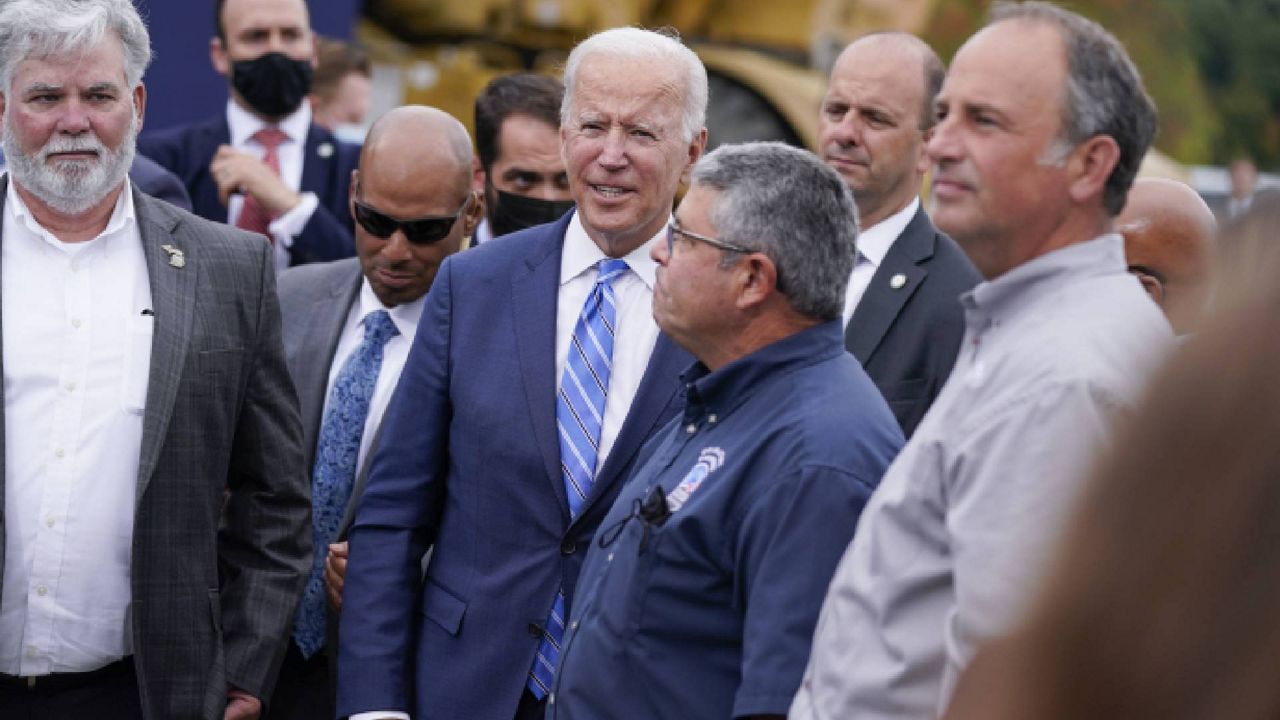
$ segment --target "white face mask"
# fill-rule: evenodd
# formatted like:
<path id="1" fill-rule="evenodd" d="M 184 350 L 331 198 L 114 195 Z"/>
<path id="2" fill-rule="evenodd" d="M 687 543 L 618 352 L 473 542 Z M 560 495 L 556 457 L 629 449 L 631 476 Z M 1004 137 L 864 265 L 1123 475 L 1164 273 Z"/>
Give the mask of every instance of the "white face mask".
<path id="1" fill-rule="evenodd" d="M 354 144 L 362 144 L 366 138 L 368 130 L 364 125 L 360 125 L 349 123 L 339 123 L 334 126 L 332 130 L 333 134 L 338 140 Z"/>

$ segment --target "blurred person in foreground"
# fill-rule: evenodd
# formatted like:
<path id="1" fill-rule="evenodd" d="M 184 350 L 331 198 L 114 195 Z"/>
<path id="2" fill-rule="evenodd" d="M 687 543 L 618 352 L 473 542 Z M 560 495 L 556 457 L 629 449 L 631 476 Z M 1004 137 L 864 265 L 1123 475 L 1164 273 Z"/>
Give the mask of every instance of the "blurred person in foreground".
<path id="1" fill-rule="evenodd" d="M 935 223 L 959 242 L 987 280 L 962 297 L 967 327 L 959 359 L 941 395 L 876 491 L 827 594 L 806 676 L 791 712 L 793 718 L 926 718 L 945 708 L 956 678 L 982 641 L 1005 631 L 1020 615 L 1065 511 L 1074 502 L 1092 457 L 1110 439 L 1114 416 L 1135 403 L 1149 373 L 1173 343 L 1168 323 L 1127 271 L 1122 238 L 1111 229 L 1156 128 L 1155 110 L 1136 70 L 1117 40 L 1094 22 L 1047 3 L 997 4 L 990 22 L 958 50 L 937 102 L 938 121 L 928 145 L 936 194 Z"/>
<path id="2" fill-rule="evenodd" d="M 1260 256 L 1229 258 L 1225 269 L 1233 281 L 1219 290 L 1220 303 L 1150 388 L 1146 398 L 1090 481 L 1089 488 L 1060 543 L 1048 578 L 1028 619 L 1011 636 L 984 649 L 963 677 L 947 717 L 951 720 L 1122 718 L 1129 720 L 1215 720 L 1219 718 L 1274 718 L 1280 715 L 1280 628 L 1274 620 L 1280 612 L 1280 461 L 1275 438 L 1280 435 L 1280 376 L 1274 366 L 1280 351 L 1280 285 L 1273 280 L 1280 275 L 1280 201 L 1267 202 L 1261 195 L 1239 225 L 1224 233 L 1224 242 L 1241 232 L 1267 238 L 1268 252 Z"/>
<path id="3" fill-rule="evenodd" d="M 935 120 L 933 102 L 946 74 L 942 62 L 927 44 L 906 32 L 875 33 L 855 41 L 842 52 L 832 70 L 819 121 L 820 156 L 844 178 L 857 202 L 860 228 L 857 260 L 851 273 L 842 310 L 846 328 L 846 347 L 862 364 L 888 402 L 908 438 L 939 393 L 953 367 L 964 330 L 964 316 L 958 297 L 980 281 L 980 274 L 952 239 L 937 231 L 918 198 L 929 161 L 924 150 Z"/>
<path id="4" fill-rule="evenodd" d="M 1186 336 L 1196 328 L 1211 299 L 1215 248 L 1216 221 L 1208 205 L 1192 188 L 1180 182 L 1159 178 L 1138 178 L 1130 190 L 1124 209 L 1115 221 L 1116 230 L 1124 237 L 1126 259 L 1130 270 L 1164 312 L 1177 336 Z"/>
<path id="5" fill-rule="evenodd" d="M 316 67 L 308 98 L 312 108 L 314 123 L 332 132 L 339 139 L 356 145 L 364 142 L 366 117 L 369 110 L 371 90 L 371 64 L 367 53 L 355 44 L 334 38 L 316 37 Z"/>
<path id="6" fill-rule="evenodd" d="M 776 142 L 722 146 L 699 161 L 665 242 L 651 250 L 658 267 L 653 311 L 660 328 L 698 359 L 680 378 L 687 392 L 684 411 L 660 432 L 610 511 L 583 567 L 548 718 L 783 718 L 801 678 L 823 594 L 874 487 L 904 441 L 888 406 L 857 361 L 844 350 L 841 311 L 858 235 L 854 201 L 840 176 L 809 153 Z"/>
<path id="7" fill-rule="evenodd" d="M 336 140 L 332 133 L 314 122 L 307 98 L 314 72 L 316 47 L 306 0 L 214 0 L 216 34 L 210 41 L 210 58 L 216 71 L 228 79 L 229 97 L 224 113 L 195 123 L 152 132 L 139 139 L 139 151 L 179 176 L 186 186 L 197 215 L 263 235 L 271 241 L 278 269 L 305 263 L 340 259 L 354 255 L 352 224 L 347 204 L 350 176 L 358 161 L 359 147 Z"/>
<path id="8" fill-rule="evenodd" d="M 474 180 L 476 189 L 485 194 L 485 218 L 473 237 L 473 245 L 526 228 L 558 220 L 574 206 L 559 138 L 560 109 L 565 89 L 559 79 L 535 74 L 518 74 L 497 77 L 488 84 L 475 100 L 475 123 L 477 154 Z"/>
<path id="9" fill-rule="evenodd" d="M 0 104 L 9 177 L 1 181 L 0 299 L 3 306 L 3 494 L 0 608 L 0 718 L 26 720 L 253 719 L 270 696 L 310 557 L 308 492 L 303 470 L 297 402 L 284 360 L 273 263 L 266 243 L 246 232 L 211 223 L 137 191 L 126 177 L 147 98 L 141 79 L 152 55 L 147 30 L 130 0 L 10 0 L 0 5 Z"/>
<path id="10" fill-rule="evenodd" d="M 678 375 L 692 358 L 658 330 L 652 315 L 655 264 L 649 248 L 665 240 L 674 194 L 705 146 L 706 72 L 696 54 L 673 37 L 635 28 L 619 28 L 595 34 L 575 47 L 567 62 L 560 138 L 577 209 L 555 222 L 500 238 L 445 260 L 428 295 L 418 334 L 390 405 L 349 539 L 350 565 L 342 597 L 338 713 L 373 718 L 504 720 L 542 718 L 583 558 L 646 439 L 675 414 L 680 401 Z M 430 547 L 433 553 L 424 579 L 420 560 Z"/>
<path id="11" fill-rule="evenodd" d="M 481 216 L 481 201 L 470 188 L 472 159 L 471 140 L 459 121 L 434 108 L 407 106 L 391 110 L 373 126 L 352 185 L 351 210 L 356 220 L 357 258 L 291 268 L 279 276 L 285 352 L 300 399 L 306 467 L 312 483 L 314 560 L 268 718 L 334 718 L 332 668 L 337 665 L 326 606 L 339 607 L 347 550 L 341 539 L 362 491 L 357 482 L 415 337 L 426 294 L 443 260 L 458 250 Z M 333 587 L 326 589 L 326 561 Z"/>

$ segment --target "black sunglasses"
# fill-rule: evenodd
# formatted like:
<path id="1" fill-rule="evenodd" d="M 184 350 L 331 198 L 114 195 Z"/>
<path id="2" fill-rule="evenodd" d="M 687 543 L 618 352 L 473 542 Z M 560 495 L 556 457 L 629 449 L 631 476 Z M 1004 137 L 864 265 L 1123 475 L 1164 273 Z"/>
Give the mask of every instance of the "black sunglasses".
<path id="1" fill-rule="evenodd" d="M 383 213 L 357 200 L 353 200 L 355 221 L 366 231 L 377 238 L 388 238 L 398 229 L 403 230 L 408 241 L 415 245 L 430 245 L 447 237 L 460 216 L 466 211 L 473 197 L 469 194 L 457 212 L 453 216 L 429 217 L 406 220 L 398 219 Z"/>

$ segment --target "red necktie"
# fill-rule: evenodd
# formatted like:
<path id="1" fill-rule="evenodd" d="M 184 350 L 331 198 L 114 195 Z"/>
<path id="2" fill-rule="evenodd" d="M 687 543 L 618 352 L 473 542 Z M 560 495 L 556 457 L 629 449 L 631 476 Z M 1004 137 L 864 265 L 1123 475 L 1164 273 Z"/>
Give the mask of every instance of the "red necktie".
<path id="1" fill-rule="evenodd" d="M 241 211 L 236 222 L 236 227 L 261 234 L 271 240 L 269 225 L 273 218 L 258 202 L 252 194 L 245 194 Z M 278 148 L 288 137 L 285 133 L 277 128 L 267 127 L 256 132 L 251 138 L 265 148 L 263 162 L 278 176 L 280 172 Z"/>

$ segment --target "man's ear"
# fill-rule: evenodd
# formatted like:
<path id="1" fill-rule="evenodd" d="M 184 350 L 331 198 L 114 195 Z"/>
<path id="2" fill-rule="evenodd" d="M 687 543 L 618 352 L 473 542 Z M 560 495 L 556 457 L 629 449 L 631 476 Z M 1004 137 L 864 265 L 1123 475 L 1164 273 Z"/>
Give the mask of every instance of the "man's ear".
<path id="1" fill-rule="evenodd" d="M 1115 139 L 1107 135 L 1095 135 L 1076 146 L 1068 157 L 1067 166 L 1069 183 L 1068 194 L 1075 203 L 1082 203 L 1094 197 L 1101 197 L 1107 181 L 1120 159 L 1120 151 Z"/>
<path id="2" fill-rule="evenodd" d="M 687 186 L 691 181 L 691 174 L 693 167 L 704 153 L 708 136 L 708 130 L 703 126 L 689 145 L 687 162 L 681 174 L 681 183 Z"/>
<path id="3" fill-rule="evenodd" d="M 223 42 L 220 38 L 216 36 L 210 39 L 209 49 L 211 62 L 215 70 L 221 75 L 229 79 L 231 72 L 231 63 Z"/>
<path id="4" fill-rule="evenodd" d="M 739 267 L 739 272 L 743 273 L 741 291 L 736 305 L 740 308 L 746 308 L 758 305 L 768 300 L 776 291 L 778 274 L 777 269 L 772 260 L 762 252 L 754 252 L 746 255 Z"/>
<path id="5" fill-rule="evenodd" d="M 472 190 L 483 193 L 485 189 L 485 183 L 486 175 L 478 157 L 473 157 L 472 168 Z"/>
<path id="6" fill-rule="evenodd" d="M 358 169 L 352 169 L 348 192 L 348 197 L 349 211 L 352 216 L 353 222 L 355 218 L 355 209 L 354 205 L 357 195 L 360 175 Z"/>
<path id="7" fill-rule="evenodd" d="M 137 127 L 139 132 L 142 130 L 145 118 L 146 94 L 145 86 L 140 82 L 133 92 L 133 98 L 135 111 L 137 119 Z M 2 105 L 0 105 L 0 112 L 2 112 Z"/>

